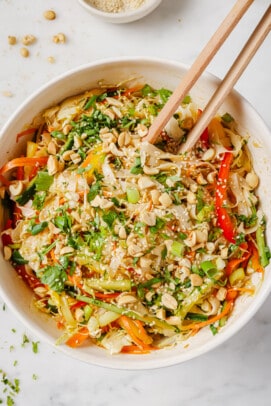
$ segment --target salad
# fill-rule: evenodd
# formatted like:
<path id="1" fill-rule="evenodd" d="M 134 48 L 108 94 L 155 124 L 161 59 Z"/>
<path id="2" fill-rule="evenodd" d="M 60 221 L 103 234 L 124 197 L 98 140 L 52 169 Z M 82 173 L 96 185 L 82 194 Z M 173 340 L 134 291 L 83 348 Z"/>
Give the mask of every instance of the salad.
<path id="1" fill-rule="evenodd" d="M 2 237 L 4 256 L 33 292 L 35 307 L 54 318 L 60 332 L 58 342 L 75 348 L 81 345 L 98 345 L 111 353 L 142 354 L 173 346 L 197 333 L 203 328 L 210 329 L 210 338 L 225 325 L 235 306 L 236 300 L 242 295 L 253 295 L 264 275 L 264 269 L 269 262 L 270 254 L 265 241 L 265 218 L 260 208 L 256 192 L 259 180 L 253 168 L 246 137 L 240 135 L 235 119 L 228 113 L 213 118 L 192 151 L 181 155 L 174 153 L 185 140 L 201 113 L 190 96 L 186 96 L 160 136 L 156 146 L 143 141 L 153 121 L 172 93 L 166 89 L 154 89 L 146 84 L 129 88 L 118 86 L 111 88 L 100 87 L 70 98 L 42 112 L 16 139 L 27 138 L 25 156 L 12 159 L 0 169 L 1 195 L 8 214 Z"/>

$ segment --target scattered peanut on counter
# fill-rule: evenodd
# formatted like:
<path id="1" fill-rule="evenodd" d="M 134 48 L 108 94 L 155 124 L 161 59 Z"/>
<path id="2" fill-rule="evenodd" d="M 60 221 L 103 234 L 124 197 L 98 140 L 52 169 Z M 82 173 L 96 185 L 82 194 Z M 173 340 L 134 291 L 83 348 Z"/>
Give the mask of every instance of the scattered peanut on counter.
<path id="1" fill-rule="evenodd" d="M 17 42 L 17 38 L 14 36 L 8 36 L 8 41 L 9 45 L 15 45 Z"/>
<path id="2" fill-rule="evenodd" d="M 20 49 L 20 53 L 22 57 L 27 58 L 29 55 L 29 50 L 27 48 L 23 47 Z"/>
<path id="3" fill-rule="evenodd" d="M 50 20 L 54 20 L 56 17 L 56 13 L 52 10 L 48 10 L 44 12 L 43 15 L 45 19 Z"/>
<path id="4" fill-rule="evenodd" d="M 64 43 L 66 42 L 66 38 L 65 34 L 61 33 L 59 33 L 53 36 L 53 42 L 56 43 Z"/>
<path id="5" fill-rule="evenodd" d="M 30 56 L 30 52 L 28 48 L 27 47 L 33 44 L 37 41 L 37 39 L 34 35 L 30 34 L 27 34 L 20 38 L 20 42 L 25 46 L 21 48 L 20 49 L 20 55 L 25 58 L 29 57 Z M 63 33 L 58 33 L 52 36 L 52 41 L 57 44 L 64 44 L 66 41 L 66 35 Z M 57 16 L 55 11 L 50 9 L 43 12 L 43 17 L 47 20 L 52 20 L 56 19 L 56 15 Z M 8 35 L 7 40 L 8 38 L 8 44 L 13 46 L 17 44 L 18 43 L 18 39 L 16 36 L 12 35 Z M 48 55 L 47 60 L 50 64 L 55 62 L 55 58 L 53 56 L 49 56 Z"/>
<path id="6" fill-rule="evenodd" d="M 22 39 L 22 43 L 27 46 L 30 45 L 31 45 L 36 41 L 36 37 L 34 35 L 28 34 L 29 35 L 25 35 Z"/>

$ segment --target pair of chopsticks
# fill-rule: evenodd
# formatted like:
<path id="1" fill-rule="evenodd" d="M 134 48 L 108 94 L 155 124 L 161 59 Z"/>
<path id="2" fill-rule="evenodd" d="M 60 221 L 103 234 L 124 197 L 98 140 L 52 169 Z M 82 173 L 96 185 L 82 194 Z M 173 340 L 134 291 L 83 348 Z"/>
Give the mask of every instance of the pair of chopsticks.
<path id="1" fill-rule="evenodd" d="M 223 43 L 252 3 L 254 0 L 238 0 L 199 55 L 191 67 L 177 87 L 151 126 L 145 140 L 154 145 L 159 135 L 184 98 L 195 83 Z M 187 141 L 183 144 L 178 152 L 183 153 L 191 149 L 195 144 L 204 130 L 208 125 L 212 117 L 216 114 L 218 109 L 228 95 L 266 37 L 270 31 L 271 27 L 271 7 L 270 5 L 262 18 L 219 86 L 208 103 L 196 124 L 189 134 Z"/>

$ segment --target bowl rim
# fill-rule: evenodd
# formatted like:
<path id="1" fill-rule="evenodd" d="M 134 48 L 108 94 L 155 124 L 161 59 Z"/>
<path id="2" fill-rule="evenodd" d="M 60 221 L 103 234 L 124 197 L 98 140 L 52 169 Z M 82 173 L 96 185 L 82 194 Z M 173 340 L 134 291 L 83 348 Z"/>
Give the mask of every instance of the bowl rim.
<path id="1" fill-rule="evenodd" d="M 77 0 L 81 6 L 82 6 L 87 10 L 92 13 L 100 17 L 107 18 L 109 18 L 113 20 L 116 20 L 128 17 L 136 17 L 140 18 L 151 12 L 155 8 L 160 4 L 162 0 L 145 0 L 147 1 L 143 5 L 138 7 L 137 9 L 133 9 L 126 11 L 115 13 L 111 12 L 107 12 L 99 9 L 89 3 L 88 0 Z"/>
<path id="2" fill-rule="evenodd" d="M 222 334 L 218 334 L 199 348 L 193 349 L 193 354 L 190 352 L 180 352 L 180 356 L 164 359 L 155 358 L 149 359 L 146 358 L 143 365 L 142 359 L 138 360 L 132 356 L 132 362 L 130 356 L 126 356 L 124 360 L 117 365 L 111 362 L 112 356 L 104 357 L 101 363 L 100 357 L 94 357 L 91 361 L 84 359 L 84 355 L 66 346 L 58 346 L 57 349 L 66 355 L 89 364 L 112 369 L 127 370 L 146 370 L 172 366 L 193 359 L 210 351 L 218 347 L 234 335 L 250 321 L 262 305 L 267 298 L 271 291 L 271 283 L 265 284 L 257 295 L 256 299 L 249 304 L 249 310 L 242 313 L 234 324 Z M 92 62 L 77 66 L 57 76 L 40 86 L 25 99 L 11 115 L 2 128 L 0 132 L 0 142 L 4 134 L 17 116 L 39 95 L 49 88 L 73 75 L 78 75 L 82 72 L 91 69 L 104 65 L 117 65 L 121 63 L 146 63 L 171 66 L 178 69 L 187 71 L 190 66 L 174 59 L 139 56 L 133 56 L 131 57 L 124 56 L 120 57 L 114 57 L 96 60 Z M 35 324 L 33 320 L 26 319 L 22 313 L 9 297 L 0 284 L 0 295 L 5 302 L 19 320 L 34 334 L 47 343 L 56 348 L 55 342 L 52 337 Z M 249 101 L 247 101 L 238 91 L 234 90 L 230 94 L 235 94 L 247 107 L 252 115 L 259 120 L 260 124 L 265 131 L 270 133 L 270 130 L 263 119 Z M 221 79 L 207 71 L 201 76 L 209 80 L 214 80 L 217 84 L 221 82 Z"/>

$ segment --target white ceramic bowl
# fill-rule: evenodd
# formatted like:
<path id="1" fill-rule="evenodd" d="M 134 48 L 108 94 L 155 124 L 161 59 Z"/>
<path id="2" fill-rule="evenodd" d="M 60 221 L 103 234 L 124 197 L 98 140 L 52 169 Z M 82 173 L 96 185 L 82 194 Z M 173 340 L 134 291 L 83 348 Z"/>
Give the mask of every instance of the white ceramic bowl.
<path id="1" fill-rule="evenodd" d="M 188 68 L 178 62 L 135 57 L 102 61 L 79 67 L 67 73 L 45 85 L 24 102 L 22 106 L 14 113 L 1 132 L 0 139 L 1 156 L 0 161 L 1 167 L 10 157 L 18 156 L 23 146 L 24 140 L 16 144 L 16 134 L 21 131 L 24 124 L 30 122 L 37 113 L 69 96 L 79 93 L 96 86 L 101 79 L 106 83 L 111 84 L 122 82 L 128 78 L 138 77 L 142 83 L 146 82 L 156 88 L 163 87 L 174 89 Z M 213 349 L 228 339 L 247 323 L 263 303 L 270 291 L 271 285 L 270 265 L 266 270 L 264 281 L 254 297 L 241 297 L 232 315 L 226 325 L 217 335 L 213 336 L 209 328 L 203 329 L 188 342 L 171 349 L 156 351 L 147 355 L 126 355 L 122 354 L 111 356 L 104 350 L 95 346 L 81 347 L 74 350 L 62 344 L 56 348 L 70 356 L 89 363 L 107 367 L 122 369 L 147 369 L 167 366 L 183 362 Z M 250 134 L 249 147 L 253 157 L 254 167 L 260 178 L 259 196 L 267 218 L 271 219 L 271 189 L 269 185 L 271 177 L 270 157 L 271 153 L 271 134 L 261 118 L 250 104 L 234 91 L 220 109 L 220 113 L 230 112 L 238 121 L 242 132 Z M 0 256 L 0 294 L 8 305 L 22 322 L 37 336 L 53 345 L 60 334 L 53 321 L 37 311 L 31 305 L 32 293 L 18 277 L 12 267 Z M 192 98 L 202 108 L 220 81 L 210 74 L 204 74 L 191 91 Z M 269 226 L 267 241 L 271 242 L 271 229 Z"/>
<path id="2" fill-rule="evenodd" d="M 120 24 L 122 23 L 126 23 L 138 20 L 146 16 L 151 13 L 154 9 L 158 7 L 162 0 L 145 0 L 142 6 L 135 9 L 123 12 L 114 13 L 112 12 L 105 12 L 91 5 L 90 0 L 78 0 L 79 4 L 84 7 L 87 11 L 91 13 L 95 16 L 107 22 Z"/>

